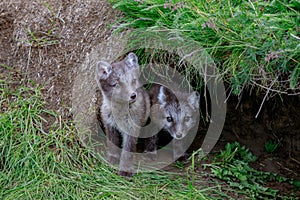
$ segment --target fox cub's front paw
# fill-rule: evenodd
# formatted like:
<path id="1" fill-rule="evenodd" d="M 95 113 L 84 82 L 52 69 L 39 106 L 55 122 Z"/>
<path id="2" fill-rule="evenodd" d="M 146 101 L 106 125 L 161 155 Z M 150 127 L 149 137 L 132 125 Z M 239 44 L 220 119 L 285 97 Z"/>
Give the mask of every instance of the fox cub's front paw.
<path id="1" fill-rule="evenodd" d="M 135 174 L 133 172 L 121 171 L 120 171 L 117 173 L 121 176 L 126 177 L 131 177 Z"/>

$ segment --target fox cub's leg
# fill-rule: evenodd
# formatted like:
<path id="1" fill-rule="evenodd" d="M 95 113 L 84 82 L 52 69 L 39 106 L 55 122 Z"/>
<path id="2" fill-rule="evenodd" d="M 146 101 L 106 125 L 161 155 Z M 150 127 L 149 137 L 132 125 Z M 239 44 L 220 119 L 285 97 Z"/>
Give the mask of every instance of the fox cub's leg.
<path id="1" fill-rule="evenodd" d="M 184 138 L 180 140 L 178 140 L 174 138 L 173 138 L 172 142 L 173 148 L 173 161 L 175 161 L 179 159 L 180 158 L 185 159 L 187 158 L 187 154 L 185 153 L 186 149 L 186 142 L 189 142 L 185 140 L 187 140 L 187 138 Z"/>
<path id="2" fill-rule="evenodd" d="M 145 144 L 145 148 L 143 157 L 145 161 L 149 161 L 147 160 L 153 161 L 157 159 L 157 135 L 155 135 L 151 137 L 146 139 Z"/>
<path id="3" fill-rule="evenodd" d="M 124 133 L 123 136 L 123 144 L 120 161 L 119 170 L 119 175 L 123 176 L 127 176 L 129 177 L 133 176 L 134 172 L 134 161 L 135 163 L 134 157 L 134 153 L 136 153 L 137 137 L 134 137 L 130 135 L 128 135 Z"/>
<path id="4" fill-rule="evenodd" d="M 106 127 L 106 131 L 107 147 L 107 159 L 110 164 L 114 165 L 119 163 L 120 153 L 120 135 L 116 128 L 112 127 Z"/>

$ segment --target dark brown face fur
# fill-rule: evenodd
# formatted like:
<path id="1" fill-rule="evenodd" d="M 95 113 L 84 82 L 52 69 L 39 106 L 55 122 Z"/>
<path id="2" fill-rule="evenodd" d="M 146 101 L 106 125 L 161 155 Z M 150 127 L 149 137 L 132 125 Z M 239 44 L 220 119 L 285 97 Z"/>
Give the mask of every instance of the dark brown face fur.
<path id="1" fill-rule="evenodd" d="M 119 79 L 120 79 L 119 75 L 113 70 L 112 72 L 107 79 L 99 79 L 99 80 L 101 87 L 102 91 L 106 94 L 107 97 L 111 98 L 112 94 L 111 91 L 113 91 L 114 87 L 119 83 Z"/>

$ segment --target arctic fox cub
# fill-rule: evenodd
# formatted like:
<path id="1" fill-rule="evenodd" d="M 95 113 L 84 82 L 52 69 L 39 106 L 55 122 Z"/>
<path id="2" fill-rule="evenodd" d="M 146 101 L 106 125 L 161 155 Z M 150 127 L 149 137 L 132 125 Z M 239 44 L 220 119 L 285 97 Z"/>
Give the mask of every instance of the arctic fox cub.
<path id="1" fill-rule="evenodd" d="M 199 116 L 199 106 L 200 94 L 197 92 L 188 93 L 176 92 L 174 93 L 169 89 L 165 87 L 158 84 L 153 84 L 150 89 L 149 92 L 151 108 L 151 112 L 150 116 L 154 123 L 159 124 L 165 130 L 173 137 L 173 161 L 184 155 L 185 151 L 188 147 L 186 144 L 189 142 L 189 137 L 187 137 L 188 133 L 192 131 L 197 131 Z M 155 143 L 157 139 L 157 136 L 153 136 L 148 142 L 148 146 L 152 147 L 151 151 L 156 151 L 156 145 L 153 149 Z"/>
<path id="2" fill-rule="evenodd" d="M 107 141 L 107 155 L 108 161 L 112 164 L 117 164 L 119 161 L 119 175 L 124 176 L 131 176 L 135 173 L 134 166 L 134 159 L 133 152 L 136 152 L 137 139 L 138 139 L 140 132 L 140 127 L 146 124 L 148 118 L 150 113 L 150 102 L 148 94 L 144 89 L 140 87 L 139 78 L 139 65 L 137 56 L 133 53 L 129 53 L 126 58 L 119 62 L 111 64 L 100 60 L 96 65 L 96 80 L 99 88 L 102 93 L 101 118 L 102 118 L 105 129 Z M 122 149 L 120 153 L 118 146 L 120 146 L 121 140 L 122 135 Z"/>

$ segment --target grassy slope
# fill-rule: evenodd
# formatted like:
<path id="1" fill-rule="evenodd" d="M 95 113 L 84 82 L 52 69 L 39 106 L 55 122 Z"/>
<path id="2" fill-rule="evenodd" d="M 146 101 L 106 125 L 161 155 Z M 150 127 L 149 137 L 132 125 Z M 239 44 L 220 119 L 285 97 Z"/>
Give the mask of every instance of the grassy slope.
<path id="1" fill-rule="evenodd" d="M 11 76 L 5 77 L 0 75 L 0 142 L 0 199 L 212 199 L 213 197 L 228 198 L 225 187 L 223 192 L 219 190 L 220 186 L 217 184 L 212 187 L 208 187 L 206 182 L 204 185 L 200 174 L 194 176 L 194 184 L 189 184 L 189 179 L 185 173 L 180 174 L 164 172 L 146 173 L 138 174 L 133 179 L 128 180 L 118 176 L 115 171 L 108 167 L 99 156 L 95 155 L 91 150 L 84 148 L 76 135 L 76 130 L 72 124 L 63 122 L 56 114 L 44 108 L 44 103 L 41 99 L 40 88 L 32 83 L 31 87 L 26 87 L 19 85 L 20 81 L 14 80 Z M 49 126 L 43 117 L 50 115 L 56 118 L 56 122 L 49 127 L 46 133 L 44 126 Z"/>
<path id="2" fill-rule="evenodd" d="M 140 1 L 132 0 L 117 1 L 111 0 L 115 8 L 122 10 L 126 14 L 124 18 L 120 20 L 118 27 L 127 28 L 146 29 L 147 32 L 157 29 L 163 28 L 167 28 L 170 32 L 178 34 L 196 41 L 211 54 L 214 60 L 219 66 L 220 72 L 224 73 L 224 79 L 230 83 L 235 94 L 239 93 L 244 88 L 252 85 L 259 86 L 258 88 L 270 88 L 276 92 L 281 93 L 289 93 L 294 94 L 299 92 L 300 60 L 300 2 L 295 0 L 257 1 L 244 1 L 238 0 L 230 1 L 224 0 L 202 1 L 195 0 L 185 1 L 174 1 L 156 0 L 146 0 Z"/>
<path id="3" fill-rule="evenodd" d="M 215 175 L 202 170 L 195 172 L 194 169 L 201 168 L 199 161 L 192 159 L 192 164 L 180 173 L 161 171 L 156 171 L 152 173 L 139 173 L 131 179 L 125 179 L 117 175 L 115 171 L 105 164 L 104 160 L 90 149 L 83 147 L 76 133 L 76 129 L 72 123 L 61 120 L 61 117 L 51 111 L 45 109 L 45 104 L 42 100 L 41 88 L 31 82 L 28 87 L 22 86 L 22 82 L 16 79 L 19 75 L 12 70 L 12 75 L 6 76 L 0 75 L 0 195 L 0 199 L 232 199 L 249 197 L 254 199 L 262 195 L 270 198 L 278 193 L 262 186 L 264 182 L 263 173 L 257 172 L 249 167 L 240 169 L 240 165 L 249 166 L 238 159 L 233 159 L 234 154 L 248 152 L 243 147 L 240 152 L 235 149 L 233 153 L 227 150 L 221 153 L 219 157 L 226 160 L 233 160 L 239 164 L 229 163 L 220 165 L 215 163 L 206 165 Z M 50 116 L 56 119 L 53 124 L 48 124 L 45 118 Z M 219 181 L 213 176 L 226 180 L 228 184 Z M 253 174 L 261 174 L 254 178 Z M 226 157 L 227 153 L 231 159 Z M 243 180 L 243 185 L 239 182 Z"/>

